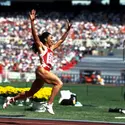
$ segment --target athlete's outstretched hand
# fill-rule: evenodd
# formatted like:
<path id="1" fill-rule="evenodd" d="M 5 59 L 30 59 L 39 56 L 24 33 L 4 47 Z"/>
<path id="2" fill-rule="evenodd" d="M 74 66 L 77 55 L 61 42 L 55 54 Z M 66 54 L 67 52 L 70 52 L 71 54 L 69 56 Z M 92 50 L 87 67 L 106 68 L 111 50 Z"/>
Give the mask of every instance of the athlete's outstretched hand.
<path id="1" fill-rule="evenodd" d="M 35 20 L 36 16 L 36 10 L 33 9 L 29 14 L 30 20 L 33 21 Z"/>
<path id="2" fill-rule="evenodd" d="M 72 26 L 73 25 L 69 22 L 68 18 L 66 21 L 66 26 L 68 32 Z"/>

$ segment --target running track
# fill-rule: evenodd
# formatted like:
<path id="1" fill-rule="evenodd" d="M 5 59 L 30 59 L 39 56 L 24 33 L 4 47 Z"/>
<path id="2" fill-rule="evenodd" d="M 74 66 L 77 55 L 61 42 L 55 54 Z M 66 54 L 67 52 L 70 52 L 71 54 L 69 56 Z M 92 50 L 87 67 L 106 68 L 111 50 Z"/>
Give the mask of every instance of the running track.
<path id="1" fill-rule="evenodd" d="M 123 125 L 123 123 L 108 123 L 104 122 L 100 123 L 102 122 L 97 122 L 83 121 L 70 121 L 66 120 L 68 121 L 60 120 L 53 120 L 39 119 L 40 120 L 36 119 L 31 119 L 17 118 L 7 117 L 9 118 L 5 117 L 6 118 L 2 117 L 4 118 L 0 118 L 0 125 Z"/>

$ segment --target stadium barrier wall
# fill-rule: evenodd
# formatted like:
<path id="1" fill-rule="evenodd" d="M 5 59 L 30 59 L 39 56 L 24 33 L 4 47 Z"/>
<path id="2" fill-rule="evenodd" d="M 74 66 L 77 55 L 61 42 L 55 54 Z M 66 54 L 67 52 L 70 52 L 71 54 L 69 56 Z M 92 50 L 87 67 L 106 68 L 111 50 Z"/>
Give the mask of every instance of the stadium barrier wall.
<path id="1" fill-rule="evenodd" d="M 6 76 L 5 74 L 3 78 L 2 77 L 2 82 L 6 82 L 19 81 L 32 82 L 35 78 L 35 73 L 25 72 L 8 72 Z M 63 72 L 55 72 L 56 76 L 57 74 L 61 80 L 65 83 L 70 83 L 81 84 L 85 84 L 81 81 L 80 77 L 80 74 L 78 72 L 72 73 L 74 72 L 67 72 L 69 73 Z M 125 84 L 125 78 L 121 76 L 107 75 L 104 75 L 100 76 L 104 79 L 104 83 L 107 84 L 113 84 L 120 85 Z"/>

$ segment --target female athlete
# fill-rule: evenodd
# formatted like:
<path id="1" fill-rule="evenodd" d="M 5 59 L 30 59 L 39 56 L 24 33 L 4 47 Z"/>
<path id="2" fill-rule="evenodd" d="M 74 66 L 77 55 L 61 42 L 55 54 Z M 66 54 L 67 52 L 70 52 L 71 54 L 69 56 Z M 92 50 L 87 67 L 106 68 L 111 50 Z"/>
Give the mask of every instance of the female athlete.
<path id="1" fill-rule="evenodd" d="M 67 27 L 66 31 L 60 39 L 55 43 L 53 42 L 53 38 L 51 34 L 49 32 L 45 32 L 38 36 L 35 29 L 35 25 L 34 23 L 36 16 L 36 11 L 34 10 L 32 10 L 29 14 L 30 19 L 31 23 L 31 27 L 32 33 L 34 40 L 33 46 L 32 47 L 34 52 L 38 54 L 40 60 L 40 64 L 36 69 L 36 73 L 35 71 L 36 77 L 36 78 L 32 85 L 30 90 L 25 92 L 23 92 L 14 97 L 7 97 L 6 101 L 3 105 L 3 107 L 4 109 L 13 102 L 17 100 L 24 99 L 29 98 L 27 97 L 32 97 L 36 92 L 40 90 L 40 89 L 44 84 L 45 83 L 52 84 L 53 86 L 52 90 L 51 95 L 46 105 L 46 108 L 49 113 L 54 114 L 55 114 L 53 110 L 53 102 L 55 97 L 63 85 L 62 81 L 59 78 L 59 77 L 50 71 L 52 69 L 53 57 L 54 53 L 53 51 L 57 48 L 63 43 L 67 36 L 72 25 L 70 24 L 68 20 L 67 21 L 66 25 Z"/>

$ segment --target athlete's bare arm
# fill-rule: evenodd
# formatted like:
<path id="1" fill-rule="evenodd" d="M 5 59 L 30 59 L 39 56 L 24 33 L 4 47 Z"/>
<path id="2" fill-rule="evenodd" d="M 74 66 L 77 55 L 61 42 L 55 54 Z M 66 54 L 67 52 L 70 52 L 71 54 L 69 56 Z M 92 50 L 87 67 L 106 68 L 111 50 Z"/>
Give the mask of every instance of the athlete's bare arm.
<path id="1" fill-rule="evenodd" d="M 31 26 L 32 34 L 34 39 L 34 43 L 35 41 L 37 48 L 38 46 L 38 49 L 43 49 L 44 51 L 44 46 L 42 42 L 40 40 L 37 34 L 36 33 L 34 22 L 34 21 L 36 17 L 36 11 L 33 9 L 29 14 L 29 15 L 31 22 Z M 42 50 L 40 50 L 40 51 L 41 51 Z"/>
<path id="2" fill-rule="evenodd" d="M 52 45 L 51 49 L 54 50 L 60 46 L 64 41 L 68 35 L 70 29 L 72 25 L 73 24 L 69 23 L 69 20 L 66 20 L 66 26 L 67 30 L 66 31 L 60 39 L 61 40 L 57 41 L 54 45 Z"/>

